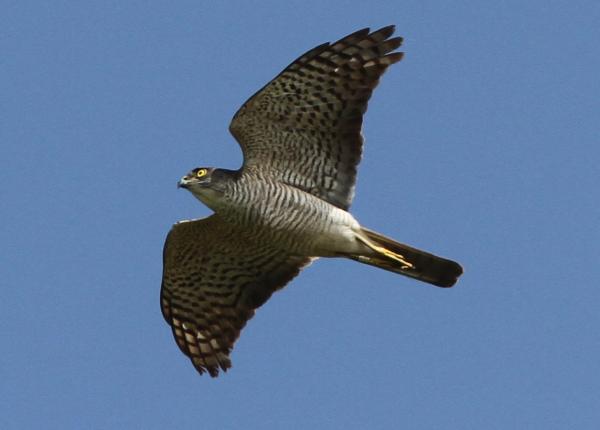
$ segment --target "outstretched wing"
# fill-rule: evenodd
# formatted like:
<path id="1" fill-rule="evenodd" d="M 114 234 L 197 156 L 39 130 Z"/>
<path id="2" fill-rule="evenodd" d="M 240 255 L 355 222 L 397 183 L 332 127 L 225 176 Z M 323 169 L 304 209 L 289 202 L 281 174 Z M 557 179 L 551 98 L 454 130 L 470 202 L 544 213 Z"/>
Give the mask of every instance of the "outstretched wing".
<path id="1" fill-rule="evenodd" d="M 274 291 L 281 288 L 296 275 L 312 259 L 304 257 L 291 256 L 262 244 L 257 244 L 245 239 L 234 227 L 221 220 L 217 214 L 207 218 L 175 224 L 166 239 L 163 258 L 163 277 L 161 291 L 161 307 L 164 318 L 171 326 L 176 341 L 183 353 L 189 357 L 200 374 L 206 371 L 213 377 L 217 376 L 220 368 L 224 371 L 231 367 L 229 355 L 235 342 L 246 323 L 254 314 L 254 310 L 267 301 Z"/>
<path id="2" fill-rule="evenodd" d="M 401 45 L 402 38 L 390 38 L 394 31 L 394 25 L 372 32 L 367 28 L 351 34 L 332 44 L 327 43 L 310 50 L 292 63 L 280 74 L 248 100 L 235 115 L 229 129 L 241 146 L 244 154 L 244 169 L 255 169 L 313 194 L 343 209 L 347 209 L 352 201 L 356 176 L 356 169 L 361 157 L 363 139 L 361 135 L 362 118 L 373 90 L 388 66 L 399 61 L 403 54 L 399 52 L 392 52 Z"/>

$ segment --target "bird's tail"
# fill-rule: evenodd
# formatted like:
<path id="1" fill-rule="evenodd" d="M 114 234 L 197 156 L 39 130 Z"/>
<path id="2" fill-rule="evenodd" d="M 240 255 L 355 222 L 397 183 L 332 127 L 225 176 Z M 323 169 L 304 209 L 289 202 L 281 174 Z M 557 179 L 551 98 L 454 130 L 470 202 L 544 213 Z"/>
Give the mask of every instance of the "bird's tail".
<path id="1" fill-rule="evenodd" d="M 463 272 L 462 267 L 457 263 L 408 246 L 395 241 L 371 230 L 363 228 L 357 238 L 375 252 L 368 255 L 348 255 L 348 257 L 357 261 L 410 277 L 441 287 L 452 287 Z"/>

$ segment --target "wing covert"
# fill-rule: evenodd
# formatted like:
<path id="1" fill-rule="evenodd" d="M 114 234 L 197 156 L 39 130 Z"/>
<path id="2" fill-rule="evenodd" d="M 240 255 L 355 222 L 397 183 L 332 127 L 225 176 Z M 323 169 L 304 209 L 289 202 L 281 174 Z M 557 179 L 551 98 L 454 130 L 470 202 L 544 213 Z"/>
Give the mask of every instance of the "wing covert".
<path id="1" fill-rule="evenodd" d="M 356 176 L 356 169 L 361 157 L 363 139 L 361 135 L 362 119 L 373 90 L 388 66 L 399 61 L 403 54 L 395 51 L 401 44 L 402 38 L 390 38 L 394 31 L 394 25 L 372 32 L 367 28 L 347 36 L 332 44 L 326 43 L 306 52 L 246 102 L 235 115 L 229 129 L 242 148 L 244 155 L 244 169 L 255 169 L 273 176 L 284 182 L 314 194 L 343 209 L 347 209 L 352 201 Z"/>

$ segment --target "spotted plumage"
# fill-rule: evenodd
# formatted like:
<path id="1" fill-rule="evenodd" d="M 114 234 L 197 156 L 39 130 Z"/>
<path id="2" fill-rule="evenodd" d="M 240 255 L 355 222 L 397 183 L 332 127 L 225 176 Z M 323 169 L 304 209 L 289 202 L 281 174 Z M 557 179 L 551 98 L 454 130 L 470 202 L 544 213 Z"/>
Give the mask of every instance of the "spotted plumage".
<path id="1" fill-rule="evenodd" d="M 171 326 L 176 342 L 200 373 L 208 372 L 212 377 L 231 366 L 230 352 L 242 329 L 258 307 L 265 303 L 274 291 L 281 288 L 314 259 L 320 257 L 344 257 L 443 287 L 451 287 L 463 271 L 458 264 L 402 244 L 361 226 L 347 210 L 353 199 L 357 165 L 361 157 L 363 139 L 361 134 L 362 118 L 373 90 L 387 67 L 401 60 L 403 54 L 395 51 L 402 43 L 401 37 L 391 38 L 395 27 L 389 26 L 373 32 L 364 28 L 332 44 L 326 43 L 305 53 L 247 101 L 234 116 L 229 128 L 243 149 L 244 165 L 237 171 L 213 168 L 195 168 L 179 182 L 179 186 L 187 189 L 216 213 L 207 218 L 181 222 L 174 225 L 165 242 L 161 304 L 163 316 Z"/>

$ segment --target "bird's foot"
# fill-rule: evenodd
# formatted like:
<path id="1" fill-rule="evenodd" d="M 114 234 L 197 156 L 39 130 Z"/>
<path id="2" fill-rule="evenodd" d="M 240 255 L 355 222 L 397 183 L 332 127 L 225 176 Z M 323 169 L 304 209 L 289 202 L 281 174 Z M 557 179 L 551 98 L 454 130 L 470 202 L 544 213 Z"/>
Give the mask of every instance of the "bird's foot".
<path id="1" fill-rule="evenodd" d="M 406 260 L 405 257 L 400 254 L 395 253 L 385 248 L 376 245 L 372 245 L 372 249 L 389 258 L 400 263 L 402 265 L 401 269 L 414 269 L 415 267 L 414 265 Z"/>

